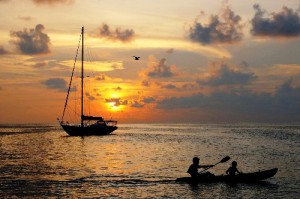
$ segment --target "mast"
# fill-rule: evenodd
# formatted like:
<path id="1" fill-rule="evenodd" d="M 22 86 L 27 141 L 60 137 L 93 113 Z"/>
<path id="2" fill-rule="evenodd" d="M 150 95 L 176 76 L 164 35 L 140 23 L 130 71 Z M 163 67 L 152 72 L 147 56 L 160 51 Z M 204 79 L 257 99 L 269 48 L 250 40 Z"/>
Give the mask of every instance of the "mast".
<path id="1" fill-rule="evenodd" d="M 82 27 L 82 48 L 81 65 L 81 127 L 85 126 L 84 125 L 84 98 L 83 93 L 84 95 L 84 80 L 83 82 L 84 78 L 84 27 Z"/>

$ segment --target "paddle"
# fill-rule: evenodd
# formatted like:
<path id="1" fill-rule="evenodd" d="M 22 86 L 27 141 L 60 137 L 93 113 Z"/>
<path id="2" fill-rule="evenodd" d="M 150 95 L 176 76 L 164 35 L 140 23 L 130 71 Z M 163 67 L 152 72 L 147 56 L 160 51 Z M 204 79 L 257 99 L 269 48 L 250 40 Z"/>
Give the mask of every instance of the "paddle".
<path id="1" fill-rule="evenodd" d="M 215 164 L 210 167 L 209 167 L 205 169 L 198 173 L 200 174 L 209 169 L 219 164 L 219 163 L 223 163 L 228 161 L 230 158 L 231 157 L 227 156 L 222 159 L 222 160 Z"/>

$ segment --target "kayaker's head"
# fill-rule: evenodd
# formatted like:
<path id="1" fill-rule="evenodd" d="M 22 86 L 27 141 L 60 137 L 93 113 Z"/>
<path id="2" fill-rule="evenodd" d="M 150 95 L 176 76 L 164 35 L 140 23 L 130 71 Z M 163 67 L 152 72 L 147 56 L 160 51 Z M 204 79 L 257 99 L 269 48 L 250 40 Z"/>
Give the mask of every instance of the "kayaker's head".
<path id="1" fill-rule="evenodd" d="M 237 162 L 235 161 L 232 162 L 232 167 L 237 167 Z"/>
<path id="2" fill-rule="evenodd" d="M 194 157 L 193 160 L 193 164 L 197 164 L 198 166 L 200 159 L 198 157 Z"/>

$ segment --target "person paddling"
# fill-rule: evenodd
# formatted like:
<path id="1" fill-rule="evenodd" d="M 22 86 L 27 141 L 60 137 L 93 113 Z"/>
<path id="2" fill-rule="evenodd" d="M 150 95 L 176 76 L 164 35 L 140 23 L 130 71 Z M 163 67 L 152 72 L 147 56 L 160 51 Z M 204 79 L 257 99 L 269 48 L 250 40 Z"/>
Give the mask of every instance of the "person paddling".
<path id="1" fill-rule="evenodd" d="M 237 168 L 237 162 L 236 161 L 232 161 L 232 166 L 228 168 L 228 171 L 227 169 L 226 174 L 231 176 L 235 176 L 236 173 L 240 174 L 241 173 Z"/>
<path id="2" fill-rule="evenodd" d="M 198 164 L 200 163 L 200 158 L 196 157 L 194 157 L 192 161 L 193 161 L 193 164 L 191 164 L 187 172 L 188 173 L 192 176 L 191 177 L 195 179 L 202 176 L 202 175 L 209 176 L 215 176 L 209 172 L 204 173 L 200 174 L 198 172 L 198 168 L 207 168 L 215 166 L 213 165 L 202 165 Z"/>

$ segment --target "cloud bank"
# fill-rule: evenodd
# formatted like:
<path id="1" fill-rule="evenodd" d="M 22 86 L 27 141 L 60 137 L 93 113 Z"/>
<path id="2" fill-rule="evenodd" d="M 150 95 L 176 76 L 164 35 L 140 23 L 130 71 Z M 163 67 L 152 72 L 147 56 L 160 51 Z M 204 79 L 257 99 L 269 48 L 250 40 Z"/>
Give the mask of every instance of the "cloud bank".
<path id="1" fill-rule="evenodd" d="M 299 10 L 295 11 L 285 6 L 283 6 L 281 11 L 277 13 L 273 12 L 267 17 L 264 16 L 267 14 L 266 11 L 262 10 L 259 4 L 255 4 L 253 7 L 255 11 L 255 15 L 251 21 L 252 27 L 251 31 L 252 35 L 257 36 L 280 37 L 295 37 L 300 35 L 300 19 Z"/>
<path id="2" fill-rule="evenodd" d="M 300 107 L 300 88 L 296 88 L 292 87 L 292 78 L 283 84 L 276 90 L 275 94 L 267 93 L 256 93 L 245 90 L 232 90 L 228 92 L 222 91 L 215 92 L 210 95 L 196 94 L 184 97 L 170 97 L 158 102 L 157 108 L 167 110 L 189 108 L 197 108 L 215 111 L 215 114 L 221 114 L 226 113 L 239 115 L 241 120 L 245 117 L 249 117 L 256 121 L 273 121 L 278 120 L 294 122 L 299 121 L 300 117 L 299 113 Z"/>
<path id="3" fill-rule="evenodd" d="M 48 35 L 42 32 L 46 28 L 41 24 L 37 24 L 39 25 L 36 25 L 35 29 L 31 29 L 29 30 L 25 29 L 22 31 L 12 31 L 10 32 L 10 36 L 15 39 L 11 41 L 12 43 L 16 45 L 17 49 L 20 50 L 21 53 L 29 55 L 43 54 L 51 52 L 50 51 L 50 39 Z"/>

